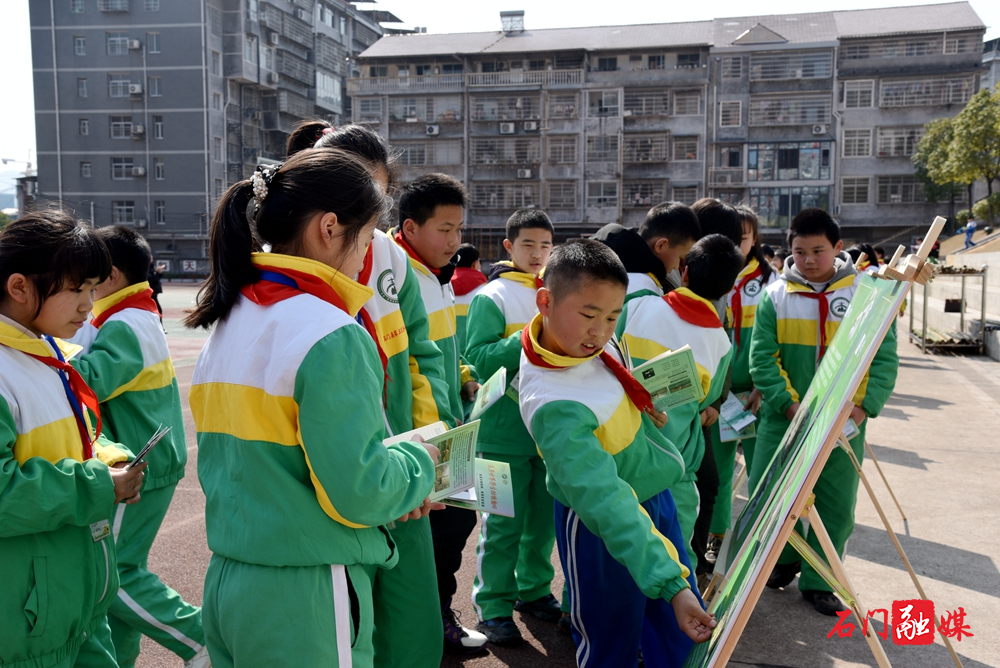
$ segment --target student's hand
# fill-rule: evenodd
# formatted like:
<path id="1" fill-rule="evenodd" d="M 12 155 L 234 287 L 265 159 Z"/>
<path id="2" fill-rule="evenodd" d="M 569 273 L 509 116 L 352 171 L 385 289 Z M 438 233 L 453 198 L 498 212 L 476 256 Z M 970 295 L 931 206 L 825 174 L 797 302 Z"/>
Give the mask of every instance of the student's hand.
<path id="1" fill-rule="evenodd" d="M 702 427 L 709 427 L 716 423 L 719 417 L 719 413 L 718 410 L 710 406 L 701 412 L 701 423 Z"/>
<path id="2" fill-rule="evenodd" d="M 708 640 L 717 624 L 714 616 L 703 610 L 696 596 L 690 589 L 686 588 L 674 596 L 670 603 L 674 610 L 678 625 L 683 632 L 696 643 L 701 643 Z"/>
<path id="3" fill-rule="evenodd" d="M 657 429 L 661 429 L 668 423 L 668 417 L 666 413 L 658 411 L 654 408 L 649 408 L 644 411 L 651 419 L 657 428 Z"/>
<path id="4" fill-rule="evenodd" d="M 850 416 L 853 420 L 856 426 L 860 427 L 867 418 L 867 415 L 861 407 L 855 405 L 852 409 Z"/>
<path id="5" fill-rule="evenodd" d="M 476 393 L 480 387 L 479 383 L 475 381 L 468 381 L 463 385 L 461 393 L 462 397 L 465 401 L 473 401 Z"/>
<path id="6" fill-rule="evenodd" d="M 128 504 L 134 504 L 140 500 L 140 492 L 144 476 L 144 469 L 148 466 L 148 461 L 143 461 L 131 469 L 126 470 L 127 462 L 121 462 L 114 465 L 109 469 L 114 484 L 115 496 L 115 503 L 124 502 Z"/>
<path id="7" fill-rule="evenodd" d="M 755 415 L 758 413 L 762 399 L 762 393 L 755 387 L 748 396 L 743 408 Z"/>
<path id="8" fill-rule="evenodd" d="M 420 519 L 429 515 L 431 511 L 437 510 L 441 510 L 445 508 L 445 504 L 430 501 L 429 498 L 425 498 L 421 506 L 406 514 L 396 520 L 398 522 L 405 522 L 411 519 L 416 520 Z"/>
<path id="9" fill-rule="evenodd" d="M 430 443 L 424 442 L 423 443 L 423 439 L 416 435 L 415 438 L 420 438 L 419 442 L 425 449 L 432 460 L 436 466 L 439 462 L 440 458 L 440 452 L 438 448 L 434 445 Z"/>
<path id="10" fill-rule="evenodd" d="M 788 420 L 793 420 L 800 406 L 800 402 L 795 402 L 787 408 L 785 413 Z"/>

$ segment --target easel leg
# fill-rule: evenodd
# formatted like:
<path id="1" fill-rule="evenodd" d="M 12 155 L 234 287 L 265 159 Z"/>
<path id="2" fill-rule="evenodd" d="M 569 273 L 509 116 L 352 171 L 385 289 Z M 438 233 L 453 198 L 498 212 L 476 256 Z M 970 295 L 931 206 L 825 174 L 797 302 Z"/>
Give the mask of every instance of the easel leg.
<path id="1" fill-rule="evenodd" d="M 747 480 L 748 473 L 746 465 L 744 464 L 733 484 L 732 490 L 731 501 L 734 505 L 743 482 Z"/>
<path id="2" fill-rule="evenodd" d="M 839 444 L 849 455 L 862 483 L 871 499 L 881 520 L 895 547 L 918 593 L 923 600 L 929 600 L 922 587 L 899 541 L 874 493 L 873 489 L 863 472 L 861 465 L 849 444 L 845 439 L 841 438 Z M 942 634 L 938 630 L 957 668 L 964 668 L 961 661 L 947 637 Z M 939 620 L 935 620 L 935 626 L 939 626 Z"/>
<path id="3" fill-rule="evenodd" d="M 880 466 L 879 462 L 867 440 L 865 440 L 865 449 L 868 456 L 874 464 L 883 481 L 901 516 L 904 523 L 907 523 L 907 518 L 886 477 Z"/>

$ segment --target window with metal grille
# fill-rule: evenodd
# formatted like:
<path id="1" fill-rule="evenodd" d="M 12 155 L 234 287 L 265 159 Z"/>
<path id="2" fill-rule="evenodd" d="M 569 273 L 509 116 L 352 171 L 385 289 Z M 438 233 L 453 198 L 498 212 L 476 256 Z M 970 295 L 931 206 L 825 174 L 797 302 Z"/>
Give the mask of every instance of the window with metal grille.
<path id="1" fill-rule="evenodd" d="M 129 85 L 131 82 L 129 74 L 108 74 L 109 88 L 109 97 L 127 97 L 129 94 Z"/>
<path id="2" fill-rule="evenodd" d="M 534 95 L 532 96 L 474 96 L 471 104 L 473 120 L 502 121 L 540 119 L 540 96 Z"/>
<path id="3" fill-rule="evenodd" d="M 84 7 L 84 0 L 70 0 L 70 8 L 71 12 L 76 13 L 83 13 L 85 8 Z"/>
<path id="4" fill-rule="evenodd" d="M 869 200 L 870 179 L 867 177 L 846 177 L 842 179 L 841 196 L 841 204 L 867 204 Z"/>
<path id="5" fill-rule="evenodd" d="M 128 55 L 128 32 L 106 32 L 107 46 L 107 54 L 113 56 L 121 56 Z"/>
<path id="6" fill-rule="evenodd" d="M 561 182 L 548 182 L 548 208 L 553 209 L 574 209 L 578 207 L 577 196 L 577 182 L 573 181 L 565 181 Z"/>
<path id="7" fill-rule="evenodd" d="M 700 91 L 688 91 L 684 92 L 674 92 L 674 116 L 697 115 L 701 113 L 700 107 L 701 95 Z"/>
<path id="8" fill-rule="evenodd" d="M 619 144 L 618 135 L 613 136 L 589 136 L 586 140 L 586 162 L 617 162 L 619 153 Z"/>
<path id="9" fill-rule="evenodd" d="M 145 11 L 150 12 L 158 12 L 160 9 L 160 0 L 144 0 Z"/>
<path id="10" fill-rule="evenodd" d="M 77 78 L 77 93 L 79 98 L 84 98 L 88 97 L 87 78 Z"/>
<path id="11" fill-rule="evenodd" d="M 830 142 L 785 142 L 779 143 L 748 144 L 747 148 L 748 164 L 748 181 L 759 181 L 813 180 L 830 178 Z"/>
<path id="12" fill-rule="evenodd" d="M 154 158 L 154 178 L 157 180 L 165 180 L 165 166 L 163 158 Z"/>
<path id="13" fill-rule="evenodd" d="M 587 182 L 587 206 L 593 208 L 614 208 L 618 206 L 618 182 Z"/>
<path id="14" fill-rule="evenodd" d="M 153 135 L 154 139 L 164 139 L 163 124 L 163 115 L 152 115 L 153 129 Z"/>
<path id="15" fill-rule="evenodd" d="M 820 51 L 816 52 L 793 52 L 751 53 L 750 58 L 750 77 L 751 81 L 762 80 L 782 80 L 828 78 L 832 76 L 833 55 L 832 51 Z"/>
<path id="16" fill-rule="evenodd" d="M 110 136 L 114 139 L 126 139 L 131 137 L 132 125 L 132 116 L 110 116 Z"/>
<path id="17" fill-rule="evenodd" d="M 845 81 L 843 85 L 843 99 L 845 108 L 871 108 L 874 104 L 874 80 L 863 80 L 861 81 Z"/>
<path id="18" fill-rule="evenodd" d="M 922 203 L 926 201 L 924 196 L 922 183 L 913 175 L 905 176 L 876 176 L 876 182 L 877 204 L 897 204 Z"/>
<path id="19" fill-rule="evenodd" d="M 78 125 L 79 135 L 89 135 L 89 119 L 85 118 L 80 118 Z"/>
<path id="20" fill-rule="evenodd" d="M 572 164 L 577 162 L 577 150 L 578 138 L 575 136 L 550 136 L 548 139 L 548 159 L 549 163 L 558 164 Z"/>
<path id="21" fill-rule="evenodd" d="M 750 95 L 749 126 L 830 124 L 832 108 L 830 94 L 814 95 Z"/>
<path id="22" fill-rule="evenodd" d="M 664 116 L 669 115 L 670 105 L 670 95 L 668 89 L 640 89 L 638 90 L 626 90 L 624 94 L 624 107 L 626 115 L 637 116 Z"/>
<path id="23" fill-rule="evenodd" d="M 380 123 L 382 119 L 382 102 L 381 98 L 355 98 L 356 120 L 363 123 Z"/>
<path id="24" fill-rule="evenodd" d="M 133 163 L 133 158 L 129 156 L 127 157 L 111 157 L 112 179 L 117 180 L 131 180 L 133 177 L 132 173 Z"/>
<path id="25" fill-rule="evenodd" d="M 74 54 L 77 56 L 82 56 L 86 55 L 86 40 L 84 36 L 74 36 Z"/>
<path id="26" fill-rule="evenodd" d="M 410 166 L 437 165 L 457 165 L 462 164 L 462 140 L 436 140 L 423 142 L 395 142 L 394 147 L 402 151 L 398 159 L 399 164 Z"/>
<path id="27" fill-rule="evenodd" d="M 879 127 L 877 131 L 877 157 L 894 157 L 911 156 L 915 154 L 920 140 L 923 136 L 925 131 L 923 126 L 912 126 L 908 127 Z"/>
<path id="28" fill-rule="evenodd" d="M 673 144 L 673 160 L 699 160 L 698 152 L 699 138 L 695 136 L 691 137 L 674 137 Z"/>
<path id="29" fill-rule="evenodd" d="M 166 224 L 165 200 L 154 200 L 154 206 L 155 216 L 154 220 L 156 224 Z"/>
<path id="30" fill-rule="evenodd" d="M 700 53 L 681 53 L 677 55 L 677 67 L 683 69 L 692 69 L 700 66 Z"/>
<path id="31" fill-rule="evenodd" d="M 676 187 L 672 188 L 672 193 L 671 200 L 684 204 L 689 205 L 693 204 L 698 198 L 698 190 L 697 186 L 689 186 L 687 187 Z"/>
<path id="32" fill-rule="evenodd" d="M 861 60 L 870 58 L 870 47 L 866 44 L 852 44 L 843 46 L 841 53 L 844 60 Z"/>
<path id="33" fill-rule="evenodd" d="M 619 116 L 620 114 L 618 91 L 588 91 L 588 114 L 592 117 L 598 117 Z"/>
<path id="34" fill-rule="evenodd" d="M 514 209 L 538 205 L 538 183 L 473 182 L 471 208 L 476 209 Z"/>
<path id="35" fill-rule="evenodd" d="M 650 55 L 648 58 L 648 69 L 653 70 L 660 70 L 665 69 L 665 56 L 661 54 L 659 55 Z"/>
<path id="36" fill-rule="evenodd" d="M 720 103 L 719 124 L 722 127 L 737 127 L 741 125 L 742 101 L 724 101 Z"/>
<path id="37" fill-rule="evenodd" d="M 213 137 L 212 150 L 213 160 L 217 162 L 223 162 L 224 158 L 223 153 L 223 141 L 221 137 Z"/>
<path id="38" fill-rule="evenodd" d="M 669 147 L 669 134 L 659 135 L 627 135 L 623 137 L 623 161 L 628 163 L 651 162 L 664 162 L 668 159 Z"/>
<path id="39" fill-rule="evenodd" d="M 740 56 L 733 56 L 729 57 L 723 57 L 721 65 L 721 74 L 723 79 L 741 79 L 743 75 L 742 70 L 743 58 Z"/>
<path id="40" fill-rule="evenodd" d="M 510 138 L 472 138 L 471 143 L 471 164 L 534 164 L 540 162 L 541 154 L 541 138 L 508 137 Z"/>
<path id="41" fill-rule="evenodd" d="M 91 178 L 92 174 L 92 162 L 80 162 L 80 176 L 83 178 Z"/>
<path id="42" fill-rule="evenodd" d="M 845 158 L 870 157 L 871 153 L 872 139 L 872 133 L 871 129 L 849 129 L 844 130 L 842 144 L 842 156 Z"/>
<path id="43" fill-rule="evenodd" d="M 598 58 L 596 70 L 599 71 L 614 71 L 618 70 L 618 57 L 606 57 L 604 58 Z"/>
<path id="44" fill-rule="evenodd" d="M 952 104 L 964 104 L 970 99 L 974 86 L 974 77 L 935 78 L 900 80 L 882 80 L 880 88 L 879 107 L 922 106 Z"/>
<path id="45" fill-rule="evenodd" d="M 662 181 L 624 181 L 623 186 L 624 197 L 623 206 L 630 208 L 648 208 L 667 200 L 666 193 L 666 183 Z"/>
<path id="46" fill-rule="evenodd" d="M 135 205 L 135 201 L 112 201 L 112 224 L 121 224 L 134 223 Z"/>
<path id="47" fill-rule="evenodd" d="M 579 103 L 579 94 L 550 94 L 548 101 L 550 118 L 577 118 L 578 114 L 577 108 Z"/>

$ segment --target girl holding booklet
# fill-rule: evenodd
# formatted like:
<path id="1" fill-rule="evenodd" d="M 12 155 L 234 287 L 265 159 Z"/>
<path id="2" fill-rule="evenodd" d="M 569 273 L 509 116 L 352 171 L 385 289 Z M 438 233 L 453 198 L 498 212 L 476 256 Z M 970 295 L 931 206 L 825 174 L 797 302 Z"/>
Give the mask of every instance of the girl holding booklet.
<path id="1" fill-rule="evenodd" d="M 385 372 L 367 319 L 354 319 L 374 291 L 356 282 L 378 221 L 392 205 L 366 164 L 339 149 L 301 151 L 279 168 L 259 167 L 251 179 L 237 183 L 223 197 L 211 226 L 211 274 L 187 325 L 215 328 L 196 364 L 190 398 L 198 435 L 199 475 L 205 493 L 208 542 L 213 554 L 206 576 L 203 622 L 213 666 L 372 666 L 372 577 L 377 568 L 392 568 L 399 555 L 383 524 L 425 516 L 431 507 L 426 498 L 433 485 L 437 448 L 407 441 L 383 446 L 386 433 L 381 407 Z M 262 241 L 271 244 L 272 253 L 260 253 Z M 308 616 L 289 614 L 304 609 Z"/>

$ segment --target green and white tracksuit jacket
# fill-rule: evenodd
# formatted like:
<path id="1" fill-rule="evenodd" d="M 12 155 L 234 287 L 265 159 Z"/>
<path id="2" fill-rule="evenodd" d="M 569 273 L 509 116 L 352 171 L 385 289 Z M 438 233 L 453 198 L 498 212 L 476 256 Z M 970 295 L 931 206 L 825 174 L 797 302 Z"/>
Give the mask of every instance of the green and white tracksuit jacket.
<path id="1" fill-rule="evenodd" d="M 55 358 L 49 344 L 6 318 L 0 317 L 0 534 L 0 562 L 4 576 L 0 592 L 0 665 L 46 668 L 74 656 L 103 620 L 119 586 L 114 545 L 110 532 L 110 520 L 115 502 L 115 492 L 108 466 L 128 459 L 131 453 L 102 437 L 94 445 L 94 456 L 84 462 L 81 435 L 59 373 L 25 353 Z M 65 358 L 71 358 L 80 348 L 58 341 Z"/>
<path id="2" fill-rule="evenodd" d="M 728 320 L 733 326 L 732 337 L 733 341 L 732 388 L 734 392 L 744 392 L 753 389 L 753 383 L 750 373 L 750 347 L 757 308 L 764 295 L 765 289 L 778 280 L 777 272 L 771 271 L 768 279 L 764 281 L 757 258 L 753 258 L 740 273 L 737 278 L 733 289 L 727 297 Z"/>
<path id="3" fill-rule="evenodd" d="M 486 277 L 479 270 L 463 267 L 456 267 L 455 273 L 450 281 L 455 294 L 456 316 L 456 326 L 459 343 L 459 351 L 465 351 L 467 344 L 467 319 L 472 300 L 482 289 L 486 282 Z"/>

